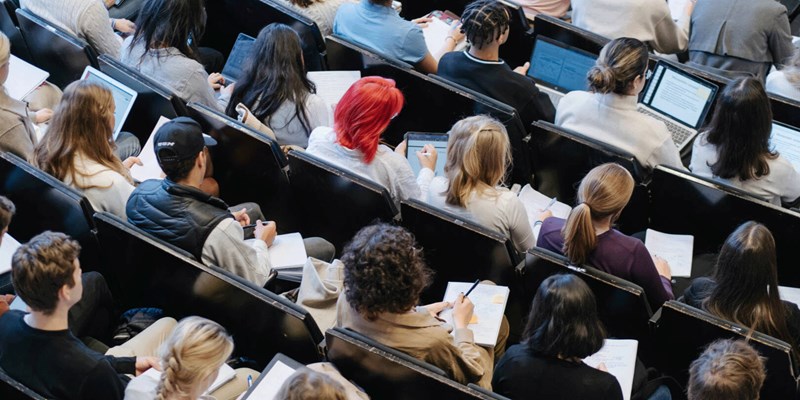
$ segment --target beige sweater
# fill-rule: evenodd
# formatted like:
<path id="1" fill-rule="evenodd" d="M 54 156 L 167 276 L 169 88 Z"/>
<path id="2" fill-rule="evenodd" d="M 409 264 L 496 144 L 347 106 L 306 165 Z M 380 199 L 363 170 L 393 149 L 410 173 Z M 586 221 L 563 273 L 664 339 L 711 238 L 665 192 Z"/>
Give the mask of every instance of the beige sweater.
<path id="1" fill-rule="evenodd" d="M 101 0 L 21 0 L 21 7 L 59 27 L 77 36 L 86 41 L 100 54 L 106 54 L 116 59 L 119 58 L 122 41 L 121 37 L 115 34 L 111 26 L 108 12 Z"/>

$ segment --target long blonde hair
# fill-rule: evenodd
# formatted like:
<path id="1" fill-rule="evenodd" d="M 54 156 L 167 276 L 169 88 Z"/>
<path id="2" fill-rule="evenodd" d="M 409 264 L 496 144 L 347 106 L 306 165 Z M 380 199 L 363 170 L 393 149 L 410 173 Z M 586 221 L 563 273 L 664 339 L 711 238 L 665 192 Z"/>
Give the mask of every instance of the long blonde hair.
<path id="1" fill-rule="evenodd" d="M 160 381 L 156 390 L 156 400 L 164 400 L 175 397 L 191 395 L 195 386 L 220 368 L 223 363 L 230 357 L 234 346 L 231 336 L 217 323 L 201 317 L 187 317 L 180 322 L 167 340 L 160 348 L 160 357 L 163 370 Z"/>
<path id="2" fill-rule="evenodd" d="M 286 400 L 347 400 L 347 394 L 343 386 L 332 378 L 325 374 L 317 372 L 307 368 L 301 368 L 288 378 L 281 387 L 275 397 L 275 399 Z"/>
<path id="3" fill-rule="evenodd" d="M 112 93 L 101 85 L 83 80 L 79 80 L 70 84 L 65 90 L 60 103 L 54 111 L 54 115 L 47 133 L 42 141 L 35 147 L 32 162 L 35 166 L 60 180 L 65 181 L 67 177 L 71 178 L 72 184 L 81 189 L 89 189 L 97 186 L 91 185 L 83 186 L 77 178 L 79 174 L 75 168 L 75 159 L 78 153 L 120 174 L 133 184 L 129 171 L 124 167 L 121 161 L 114 153 L 115 146 L 111 140 L 113 128 L 109 122 L 114 114 L 114 103 Z"/>
<path id="4" fill-rule="evenodd" d="M 570 213 L 562 232 L 564 239 L 563 252 L 572 263 L 579 264 L 586 262 L 589 254 L 595 249 L 597 240 L 593 221 L 600 220 L 612 216 L 612 222 L 618 218 L 619 214 L 629 201 L 634 187 L 634 181 L 630 173 L 619 164 L 607 163 L 594 168 L 584 177 L 578 189 L 577 204 Z"/>
<path id="5" fill-rule="evenodd" d="M 446 203 L 455 206 L 466 207 L 468 200 L 474 191 L 493 190 L 502 180 L 511 161 L 510 145 L 507 132 L 502 123 L 488 116 L 480 115 L 466 118 L 456 122 L 449 133 L 447 160 L 444 170 L 449 182 L 448 188 L 446 192 Z"/>
<path id="6" fill-rule="evenodd" d="M 10 51 L 11 47 L 9 39 L 4 33 L 0 32 L 0 66 L 1 66 L 10 60 Z"/>

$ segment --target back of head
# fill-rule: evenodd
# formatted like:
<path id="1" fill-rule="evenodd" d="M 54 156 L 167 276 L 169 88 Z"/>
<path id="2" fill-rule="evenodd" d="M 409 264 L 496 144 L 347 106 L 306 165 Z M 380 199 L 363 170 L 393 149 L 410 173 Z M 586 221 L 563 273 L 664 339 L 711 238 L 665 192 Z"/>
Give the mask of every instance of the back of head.
<path id="1" fill-rule="evenodd" d="M 207 18 L 204 6 L 203 0 L 145 0 L 136 19 L 137 28 L 133 38 L 133 44 L 140 44 L 144 46 L 145 53 L 161 47 L 174 47 L 189 58 L 197 59 L 197 46 L 203 35 Z"/>
<path id="2" fill-rule="evenodd" d="M 346 297 L 351 306 L 367 319 L 374 320 L 381 312 L 405 313 L 418 303 L 420 294 L 430 283 L 432 274 L 425 264 L 421 251 L 418 247 L 412 234 L 403 228 L 384 223 L 379 223 L 361 229 L 345 247 L 341 259 L 344 265 L 344 283 Z"/>
<path id="3" fill-rule="evenodd" d="M 275 399 L 288 400 L 347 400 L 347 394 L 344 387 L 338 382 L 326 375 L 307 368 L 301 368 L 289 377 L 281 387 L 275 397 Z"/>
<path id="4" fill-rule="evenodd" d="M 646 45 L 637 39 L 629 38 L 619 38 L 611 41 L 605 45 L 601 51 L 596 63 L 590 70 L 587 77 L 592 91 L 598 93 L 608 93 L 625 94 L 630 88 L 635 78 L 644 74 L 648 65 L 648 51 Z"/>
<path id="5" fill-rule="evenodd" d="M 160 348 L 160 355 L 163 372 L 157 390 L 157 399 L 161 400 L 183 396 L 198 395 L 206 391 L 213 380 L 208 379 L 212 374 L 218 371 L 221 366 L 230 356 L 233 350 L 233 341 L 224 328 L 215 322 L 201 317 L 187 317 L 180 321 L 167 340 Z"/>
<path id="6" fill-rule="evenodd" d="M 536 353 L 552 357 L 569 358 L 583 358 L 599 351 L 605 338 L 605 331 L 598 317 L 595 297 L 589 288 L 579 277 L 570 274 L 550 276 L 542 282 L 533 300 L 527 324 L 522 336 L 523 342 Z"/>
<path id="7" fill-rule="evenodd" d="M 17 294 L 31 309 L 49 315 L 55 311 L 59 301 L 59 291 L 65 284 L 72 288 L 75 284 L 74 275 L 76 266 L 74 262 L 78 258 L 80 251 L 80 245 L 63 233 L 45 231 L 19 247 L 15 252 L 12 258 L 12 283 Z"/>
<path id="8" fill-rule="evenodd" d="M 718 98 L 712 119 L 706 128 L 708 142 L 716 146 L 718 158 L 716 163 L 710 166 L 714 175 L 727 179 L 738 177 L 743 180 L 754 179 L 769 174 L 768 160 L 777 157 L 770 150 L 769 140 L 771 135 L 772 113 L 769 99 L 761 81 L 751 77 L 742 77 L 732 81 L 727 85 Z"/>
<path id="9" fill-rule="evenodd" d="M 577 193 L 577 204 L 570 213 L 562 232 L 564 239 L 564 253 L 571 262 L 578 264 L 585 263 L 589 255 L 596 246 L 596 234 L 593 221 L 599 221 L 611 216 L 613 223 L 631 198 L 635 183 L 629 171 L 617 164 L 607 163 L 594 168 L 582 180 Z"/>
<path id="10" fill-rule="evenodd" d="M 2 66 L 8 62 L 10 58 L 10 54 L 11 46 L 9 39 L 4 33 L 0 32 L 0 66 Z"/>
<path id="11" fill-rule="evenodd" d="M 7 229 L 11 222 L 11 220 L 17 210 L 13 202 L 4 196 L 0 196 L 0 238 L 2 238 L 2 234 L 6 232 Z"/>
<path id="12" fill-rule="evenodd" d="M 445 166 L 445 173 L 449 180 L 449 184 L 446 197 L 447 204 L 465 207 L 473 191 L 477 190 L 492 189 L 501 182 L 511 162 L 510 144 L 507 132 L 503 124 L 489 116 L 479 115 L 463 119 L 455 123 L 449 133 L 447 160 Z"/>
<path id="13" fill-rule="evenodd" d="M 395 116 L 402 110 L 404 99 L 400 90 L 396 88 L 394 80 L 372 76 L 363 78 L 356 82 L 347 90 L 336 107 L 334 114 L 334 129 L 336 133 L 338 143 L 347 148 L 358 150 L 362 153 L 365 162 L 370 163 L 374 158 L 377 150 L 381 135 Z"/>
<path id="14" fill-rule="evenodd" d="M 461 29 L 469 43 L 479 49 L 499 39 L 503 34 L 509 30 L 509 23 L 510 17 L 505 5 L 497 0 L 477 0 L 467 5 L 462 15 L 462 25 Z"/>
<path id="15" fill-rule="evenodd" d="M 754 349 L 744 341 L 738 340 L 721 340 L 711 343 L 702 354 L 691 364 L 689 380 L 687 387 L 688 400 L 759 400 L 760 390 L 766 377 L 764 361 Z"/>

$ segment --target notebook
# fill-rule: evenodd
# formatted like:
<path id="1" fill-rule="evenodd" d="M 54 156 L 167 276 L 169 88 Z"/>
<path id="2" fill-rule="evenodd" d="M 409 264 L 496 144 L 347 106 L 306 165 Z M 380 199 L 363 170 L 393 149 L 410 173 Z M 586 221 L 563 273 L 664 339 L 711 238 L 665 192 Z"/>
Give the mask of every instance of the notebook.
<path id="1" fill-rule="evenodd" d="M 800 130 L 781 123 L 773 121 L 770 142 L 772 149 L 778 151 L 780 155 L 791 163 L 796 171 L 800 171 Z"/>
<path id="2" fill-rule="evenodd" d="M 694 237 L 691 235 L 684 235 L 668 234 L 657 231 L 651 229 L 647 229 L 646 234 L 645 246 L 651 255 L 660 257 L 668 262 L 670 266 L 672 276 L 689 278 L 691 275 L 693 256 L 693 249 Z"/>
<path id="3" fill-rule="evenodd" d="M 602 362 L 604 368 L 617 379 L 622 390 L 624 400 L 630 400 L 632 392 L 634 374 L 638 349 L 638 341 L 631 340 L 605 339 L 603 347 L 596 353 L 584 359 L 584 363 L 597 369 Z"/>
<path id="4" fill-rule="evenodd" d="M 122 127 L 132 108 L 137 96 L 137 92 L 91 66 L 87 66 L 83 74 L 81 79 L 100 84 L 104 86 L 110 90 L 114 99 L 115 107 L 114 115 L 115 119 L 115 125 L 113 133 L 113 139 L 116 140 Z"/>
<path id="5" fill-rule="evenodd" d="M 709 111 L 719 88 L 715 84 L 684 71 L 664 61 L 658 61 L 654 71 L 647 84 L 643 98 L 638 107 L 638 111 L 663 121 L 672 135 L 673 141 L 679 150 L 683 150 L 697 134 Z"/>
<path id="6" fill-rule="evenodd" d="M 438 10 L 426 15 L 432 19 L 428 26 L 423 29 L 423 34 L 428 51 L 432 54 L 436 54 L 441 48 L 445 42 L 447 37 L 450 33 L 451 27 L 460 20 L 460 17 L 449 11 L 440 11 Z M 466 40 L 461 40 L 452 51 L 458 51 L 463 50 L 466 46 Z"/>
<path id="7" fill-rule="evenodd" d="M 252 384 L 244 395 L 242 399 L 273 400 L 285 381 L 297 370 L 304 367 L 302 364 L 278 352 L 273 358 L 268 365 L 262 372 L 258 379 Z"/>
<path id="8" fill-rule="evenodd" d="M 588 90 L 587 74 L 594 65 L 598 56 L 584 50 L 573 47 L 542 35 L 538 35 L 535 40 L 534 49 L 530 58 L 530 67 L 526 75 L 534 79 L 539 89 L 548 95 L 556 106 L 560 100 L 566 93 L 576 90 Z"/>
<path id="9" fill-rule="evenodd" d="M 278 271 L 282 279 L 298 282 L 302 281 L 303 268 L 308 257 L 306 252 L 302 235 L 296 232 L 287 234 L 277 235 L 269 249 L 269 255 L 272 268 Z"/>
<path id="10" fill-rule="evenodd" d="M 10 54 L 9 65 L 9 75 L 4 85 L 8 95 L 12 98 L 20 101 L 35 90 L 49 77 L 49 73 Z"/>
<path id="11" fill-rule="evenodd" d="M 478 284 L 469 295 L 469 299 L 474 305 L 473 317 L 468 326 L 473 332 L 475 343 L 479 345 L 490 346 L 495 346 L 506 307 L 510 291 L 508 287 L 485 284 Z M 442 301 L 454 302 L 459 293 L 467 293 L 475 282 L 449 282 Z M 441 311 L 440 318 L 454 326 L 452 308 Z"/>
<path id="12" fill-rule="evenodd" d="M 161 116 L 144 146 L 142 148 L 138 157 L 142 164 L 143 165 L 134 164 L 130 170 L 131 175 L 136 181 L 143 182 L 149 179 L 162 179 L 163 172 L 159 164 L 154 151 L 154 138 L 156 133 L 160 127 L 171 120 L 163 116 Z"/>
<path id="13" fill-rule="evenodd" d="M 335 107 L 352 84 L 361 79 L 361 71 L 308 71 L 307 78 L 313 82 L 316 88 L 316 94 L 324 100 L 331 110 L 330 116 L 332 117 Z M 333 122 L 331 118 L 330 122 Z"/>
<path id="14" fill-rule="evenodd" d="M 240 32 L 221 73 L 225 81 L 226 86 L 239 80 L 241 77 L 245 63 L 249 56 L 253 45 L 256 39 L 252 37 Z"/>
<path id="15" fill-rule="evenodd" d="M 11 271 L 11 263 L 14 252 L 20 247 L 20 243 L 8 233 L 5 233 L 0 244 L 0 275 Z"/>

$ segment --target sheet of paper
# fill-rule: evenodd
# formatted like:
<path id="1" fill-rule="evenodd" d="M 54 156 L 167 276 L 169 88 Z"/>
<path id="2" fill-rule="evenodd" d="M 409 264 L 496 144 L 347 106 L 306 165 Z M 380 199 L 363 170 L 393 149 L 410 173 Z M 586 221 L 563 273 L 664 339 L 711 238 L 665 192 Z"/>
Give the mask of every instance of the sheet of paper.
<path id="1" fill-rule="evenodd" d="M 525 208 L 529 221 L 532 227 L 541 213 L 550 203 L 552 199 L 535 190 L 527 183 L 521 190 L 518 196 Z M 556 201 L 549 209 L 553 214 L 554 217 L 565 219 L 568 217 L 572 209 L 569 205 Z"/>
<path id="2" fill-rule="evenodd" d="M 651 229 L 647 229 L 646 236 L 645 245 L 651 255 L 660 257 L 664 259 L 670 264 L 672 277 L 691 277 L 693 254 L 693 243 L 694 239 L 692 235 L 679 235 L 662 233 Z"/>
<path id="3" fill-rule="evenodd" d="M 142 182 L 148 179 L 162 179 L 163 172 L 158 163 L 154 150 L 154 137 L 159 128 L 167 122 L 171 120 L 162 116 L 158 121 L 146 143 L 142 148 L 141 152 L 138 157 L 143 165 L 133 165 L 130 171 L 133 178 L 138 181 Z"/>
<path id="4" fill-rule="evenodd" d="M 6 233 L 2 239 L 2 243 L 0 243 L 0 274 L 6 273 L 11 271 L 11 263 L 14 252 L 20 247 L 20 243 L 14 238 L 10 234 Z"/>
<path id="5" fill-rule="evenodd" d="M 799 306 L 800 306 L 800 288 L 789 287 L 783 286 L 778 286 L 780 298 L 783 300 L 791 302 Z"/>
<path id="6" fill-rule="evenodd" d="M 637 340 L 628 340 L 606 339 L 603 346 L 600 351 L 584 359 L 584 363 L 592 367 L 596 368 L 600 363 L 604 364 L 608 372 L 616 377 L 619 382 L 623 394 L 624 400 L 629 400 L 631 396 L 638 344 Z"/>
<path id="7" fill-rule="evenodd" d="M 423 29 L 423 34 L 426 42 L 426 46 L 431 54 L 435 54 L 439 52 L 450 32 L 451 26 L 441 19 L 434 17 L 429 25 Z M 466 41 L 464 40 L 457 44 L 453 51 L 462 51 L 466 46 Z"/>
<path id="8" fill-rule="evenodd" d="M 222 366 L 220 367 L 218 375 L 215 381 L 210 385 L 208 390 L 203 394 L 207 395 L 215 390 L 235 377 L 235 372 L 230 366 L 226 364 L 222 364 Z M 161 372 L 154 369 L 155 368 L 151 368 L 144 372 L 144 374 L 149 376 L 159 382 L 161 376 Z"/>
<path id="9" fill-rule="evenodd" d="M 479 284 L 468 296 L 474 305 L 473 317 L 468 327 L 474 332 L 475 343 L 487 346 L 495 346 L 510 291 L 508 287 L 483 284 Z M 475 282 L 449 282 L 444 296 L 443 301 L 454 302 L 460 292 L 466 293 Z M 448 309 L 440 312 L 440 317 L 454 326 L 453 322 L 452 309 Z"/>
<path id="10" fill-rule="evenodd" d="M 668 0 L 667 2 L 669 7 L 670 13 L 674 21 L 678 21 L 683 15 L 686 5 L 690 0 Z"/>
<path id="11" fill-rule="evenodd" d="M 269 400 L 273 400 L 284 383 L 295 371 L 295 369 L 279 361 L 266 373 L 267 375 L 260 380 L 249 396 L 247 396 L 248 399 Z"/>
<path id="12" fill-rule="evenodd" d="M 276 236 L 272 244 L 269 248 L 269 252 L 272 268 L 277 269 L 285 267 L 294 267 L 305 264 L 307 257 L 304 245 L 303 239 L 300 233 L 291 233 Z"/>
<path id="13" fill-rule="evenodd" d="M 311 71 L 307 73 L 308 79 L 312 81 L 316 86 L 317 94 L 322 97 L 331 108 L 333 110 L 350 86 L 361 78 L 361 71 Z"/>
<path id="14" fill-rule="evenodd" d="M 21 100 L 42 84 L 49 76 L 49 73 L 34 66 L 12 55 L 9 60 L 9 76 L 4 85 L 9 96 L 17 100 Z"/>
<path id="15" fill-rule="evenodd" d="M 793 166 L 796 171 L 800 171 L 800 132 L 783 125 L 773 123 L 770 138 L 770 145 L 779 152 L 781 156 L 789 161 Z"/>

